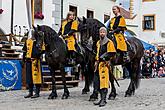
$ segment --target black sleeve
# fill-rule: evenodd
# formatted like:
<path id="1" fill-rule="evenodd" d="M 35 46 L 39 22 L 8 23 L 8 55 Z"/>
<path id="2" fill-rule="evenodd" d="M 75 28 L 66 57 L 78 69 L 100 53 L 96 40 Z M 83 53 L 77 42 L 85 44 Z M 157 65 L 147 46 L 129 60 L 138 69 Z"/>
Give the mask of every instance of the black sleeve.
<path id="1" fill-rule="evenodd" d="M 71 29 L 68 34 L 69 36 L 72 35 L 74 35 L 72 34 L 76 32 L 76 30 L 72 29 Z"/>
<path id="2" fill-rule="evenodd" d="M 58 34 L 59 36 L 62 35 L 62 26 L 61 26 L 59 31 Z"/>
<path id="3" fill-rule="evenodd" d="M 112 31 L 112 33 L 119 33 L 121 31 L 125 31 L 120 27 L 118 27 L 118 28 Z"/>
<path id="4" fill-rule="evenodd" d="M 115 52 L 107 52 L 100 56 L 100 59 L 103 59 L 103 57 L 106 61 L 111 60 L 109 59 L 115 55 Z"/>
<path id="5" fill-rule="evenodd" d="M 25 61 L 27 50 L 26 41 L 22 49 L 23 51 L 23 61 Z"/>

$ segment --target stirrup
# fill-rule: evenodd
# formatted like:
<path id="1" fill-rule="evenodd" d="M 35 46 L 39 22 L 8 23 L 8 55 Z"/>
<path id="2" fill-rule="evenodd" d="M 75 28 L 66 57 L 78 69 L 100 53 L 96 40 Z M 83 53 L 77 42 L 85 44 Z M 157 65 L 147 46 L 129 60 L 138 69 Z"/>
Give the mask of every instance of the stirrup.
<path id="1" fill-rule="evenodd" d="M 129 56 L 123 56 L 123 61 L 126 62 L 130 62 L 130 60 Z"/>

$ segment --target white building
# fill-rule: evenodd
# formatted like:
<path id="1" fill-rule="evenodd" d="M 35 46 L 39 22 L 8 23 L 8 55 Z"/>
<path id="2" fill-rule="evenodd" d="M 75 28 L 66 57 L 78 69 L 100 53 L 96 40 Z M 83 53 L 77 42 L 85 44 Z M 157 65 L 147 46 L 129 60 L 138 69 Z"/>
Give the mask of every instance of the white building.
<path id="1" fill-rule="evenodd" d="M 52 16 L 54 9 L 55 11 L 55 5 L 53 4 L 53 0 L 35 0 L 35 2 L 40 5 L 38 5 L 36 10 L 40 10 L 44 16 L 44 19 L 36 19 L 34 20 L 34 24 L 38 24 L 40 25 L 44 24 L 49 26 L 52 27 L 54 26 L 54 19 L 56 19 Z M 19 33 L 19 26 L 21 26 L 21 33 L 23 36 L 24 30 L 23 26 L 26 26 L 28 28 L 27 10 L 26 7 L 26 0 L 14 0 L 14 16 L 13 25 L 15 26 L 17 25 L 16 31 L 18 35 Z M 11 33 L 11 29 L 10 31 L 11 25 L 11 8 L 12 0 L 0 0 L 0 9 L 2 9 L 4 10 L 3 13 L 0 14 L 0 29 L 4 34 L 8 34 Z"/>
<path id="2" fill-rule="evenodd" d="M 165 46 L 165 25 L 164 21 L 165 17 L 164 13 L 165 9 L 165 5 L 164 7 L 165 1 L 163 0 L 143 0 L 140 5 L 141 7 L 140 13 L 141 17 L 141 22 L 139 23 L 140 29 L 141 32 L 139 34 L 141 39 L 142 39 L 148 42 L 153 43 L 160 44 L 164 44 Z"/>
<path id="3" fill-rule="evenodd" d="M 66 16 L 69 10 L 70 11 L 74 11 L 76 15 L 76 16 L 81 17 L 83 16 L 89 18 L 89 17 L 98 19 L 100 21 L 103 23 L 110 18 L 111 14 L 112 6 L 115 5 L 115 1 L 117 0 L 54 0 L 55 6 L 55 11 L 53 15 L 57 18 L 55 19 L 55 23 L 56 31 L 60 26 L 61 19 L 60 18 L 64 19 Z M 58 16 L 61 15 L 63 16 Z M 61 2 L 62 1 L 64 2 Z"/>

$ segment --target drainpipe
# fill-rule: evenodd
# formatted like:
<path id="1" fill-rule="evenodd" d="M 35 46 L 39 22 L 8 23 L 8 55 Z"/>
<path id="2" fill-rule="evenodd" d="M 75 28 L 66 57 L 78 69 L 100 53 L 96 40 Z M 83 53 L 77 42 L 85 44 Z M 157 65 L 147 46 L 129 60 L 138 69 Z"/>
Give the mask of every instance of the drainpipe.
<path id="1" fill-rule="evenodd" d="M 12 0 L 11 9 L 11 34 L 13 34 L 13 26 L 14 14 L 14 0 Z M 10 35 L 9 40 L 10 44 L 12 41 L 12 37 Z"/>
<path id="2" fill-rule="evenodd" d="M 63 0 L 61 0 L 61 21 L 63 18 Z"/>

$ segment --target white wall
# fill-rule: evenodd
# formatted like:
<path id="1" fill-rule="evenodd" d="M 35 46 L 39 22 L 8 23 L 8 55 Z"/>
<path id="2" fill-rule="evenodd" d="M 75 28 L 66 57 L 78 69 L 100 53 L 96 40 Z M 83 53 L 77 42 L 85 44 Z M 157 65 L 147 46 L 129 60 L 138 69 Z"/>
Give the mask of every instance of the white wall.
<path id="1" fill-rule="evenodd" d="M 161 38 L 160 33 L 161 31 L 165 32 L 165 22 L 164 24 L 165 14 L 164 16 L 165 5 L 164 7 L 165 1 L 163 0 L 155 0 L 157 1 L 149 2 L 142 2 L 141 5 L 141 22 L 139 24 L 141 28 L 140 31 L 141 31 L 140 34 L 140 38 L 141 38 L 146 41 L 151 43 L 156 42 L 165 42 L 165 38 Z M 155 20 L 156 30 L 154 31 L 143 31 L 142 27 L 143 15 L 147 15 L 148 14 L 155 14 L 156 22 Z"/>
<path id="2" fill-rule="evenodd" d="M 26 8 L 26 0 L 14 0 L 15 1 L 14 6 L 14 25 L 26 26 L 28 27 L 27 13 Z M 10 23 L 11 15 L 11 2 L 12 0 L 2 0 L 2 9 L 4 10 L 3 14 L 0 15 L 0 28 L 7 34 L 11 33 L 10 32 L 10 27 L 11 21 Z M 49 25 L 51 28 L 54 22 L 54 18 L 52 16 L 52 12 L 55 8 L 53 4 L 52 5 L 52 0 L 43 0 L 43 10 L 44 18 L 43 20 L 39 20 L 35 19 L 35 24 L 40 24 L 38 25 L 42 24 Z"/>
<path id="3" fill-rule="evenodd" d="M 112 9 L 112 7 L 115 3 L 113 1 L 109 0 L 64 0 L 64 8 L 63 12 L 64 10 L 63 17 L 65 18 L 67 14 L 67 13 L 69 10 L 69 5 L 76 6 L 77 8 L 77 16 L 80 17 L 85 16 L 86 18 L 87 14 L 87 10 L 95 11 L 94 12 L 94 18 L 95 18 L 99 20 L 104 23 L 104 14 L 108 14 L 109 15 Z"/>

